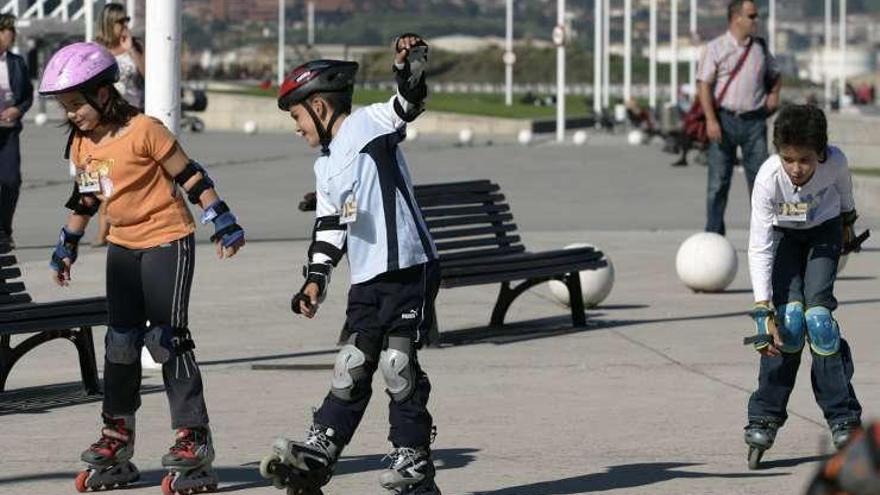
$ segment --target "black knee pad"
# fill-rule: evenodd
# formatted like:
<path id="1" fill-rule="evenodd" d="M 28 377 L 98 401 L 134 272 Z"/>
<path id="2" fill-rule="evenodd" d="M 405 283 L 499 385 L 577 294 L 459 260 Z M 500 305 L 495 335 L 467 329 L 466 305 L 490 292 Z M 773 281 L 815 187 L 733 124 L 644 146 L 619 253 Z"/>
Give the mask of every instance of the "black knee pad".
<path id="1" fill-rule="evenodd" d="M 144 344 L 147 348 L 155 362 L 163 364 L 169 361 L 174 357 L 184 354 L 193 350 L 195 346 L 188 329 L 184 327 L 172 327 L 169 325 L 158 325 L 150 328 L 144 335 Z"/>
<path id="2" fill-rule="evenodd" d="M 143 342 L 141 335 L 142 328 L 136 327 L 124 327 L 111 325 L 108 328 L 105 338 L 105 357 L 108 362 L 116 364 L 132 364 L 138 361 L 140 356 L 140 352 Z"/>

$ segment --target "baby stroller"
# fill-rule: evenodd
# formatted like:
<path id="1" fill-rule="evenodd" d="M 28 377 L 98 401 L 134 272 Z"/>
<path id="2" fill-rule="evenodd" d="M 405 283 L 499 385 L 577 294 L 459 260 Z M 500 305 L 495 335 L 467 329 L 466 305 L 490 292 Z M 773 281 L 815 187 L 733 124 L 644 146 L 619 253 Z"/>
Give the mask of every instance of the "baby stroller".
<path id="1" fill-rule="evenodd" d="M 197 112 L 203 112 L 207 107 L 208 102 L 206 92 L 200 89 L 182 88 L 181 101 L 181 120 L 180 124 L 181 128 L 188 128 L 193 132 L 202 132 L 205 128 L 204 122 L 197 116 L 191 114 Z"/>

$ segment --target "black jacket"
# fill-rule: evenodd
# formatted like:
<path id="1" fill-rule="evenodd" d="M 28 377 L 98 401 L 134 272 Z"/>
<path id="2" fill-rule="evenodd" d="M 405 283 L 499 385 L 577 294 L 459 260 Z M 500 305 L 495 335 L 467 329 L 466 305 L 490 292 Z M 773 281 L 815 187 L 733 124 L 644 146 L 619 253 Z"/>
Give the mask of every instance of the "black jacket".
<path id="1" fill-rule="evenodd" d="M 33 102 L 33 86 L 29 76 L 29 72 L 24 58 L 8 50 L 6 57 L 10 88 L 13 94 L 13 106 L 17 107 L 23 115 L 28 111 Z M 16 128 L 21 129 L 21 119 L 16 124 Z"/>

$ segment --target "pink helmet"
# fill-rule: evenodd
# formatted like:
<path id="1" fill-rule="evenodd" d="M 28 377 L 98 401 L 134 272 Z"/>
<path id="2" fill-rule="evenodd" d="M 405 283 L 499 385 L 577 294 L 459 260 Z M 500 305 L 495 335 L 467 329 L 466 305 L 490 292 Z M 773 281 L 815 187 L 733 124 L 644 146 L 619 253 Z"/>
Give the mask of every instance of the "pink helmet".
<path id="1" fill-rule="evenodd" d="M 63 47 L 52 56 L 45 68 L 38 92 L 43 95 L 52 95 L 81 89 L 87 86 L 92 86 L 103 83 L 114 83 L 118 78 L 118 67 L 115 57 L 105 48 L 98 43 L 77 42 Z"/>

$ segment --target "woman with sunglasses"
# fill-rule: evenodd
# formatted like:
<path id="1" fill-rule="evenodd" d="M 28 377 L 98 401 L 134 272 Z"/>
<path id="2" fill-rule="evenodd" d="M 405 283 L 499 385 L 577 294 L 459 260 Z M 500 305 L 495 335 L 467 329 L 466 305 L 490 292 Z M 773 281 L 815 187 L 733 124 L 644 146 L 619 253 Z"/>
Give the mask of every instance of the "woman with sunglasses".
<path id="1" fill-rule="evenodd" d="M 100 31 L 95 40 L 105 46 L 115 56 L 119 72 L 119 79 L 114 85 L 121 96 L 132 106 L 142 111 L 144 110 L 145 80 L 145 59 L 143 47 L 132 35 L 128 26 L 131 19 L 127 15 L 125 7 L 118 3 L 107 3 L 103 8 L 99 22 Z M 106 246 L 109 227 L 103 204 L 99 210 L 98 221 L 98 230 L 92 246 Z"/>

